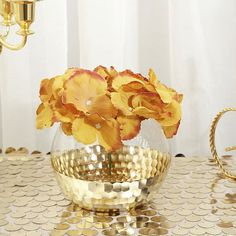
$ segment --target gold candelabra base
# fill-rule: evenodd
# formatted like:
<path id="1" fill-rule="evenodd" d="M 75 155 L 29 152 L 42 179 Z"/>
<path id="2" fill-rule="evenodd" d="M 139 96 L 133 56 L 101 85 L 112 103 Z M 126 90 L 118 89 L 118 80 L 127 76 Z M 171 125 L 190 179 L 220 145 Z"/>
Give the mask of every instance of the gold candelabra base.
<path id="1" fill-rule="evenodd" d="M 37 0 L 0 0 L 0 14 L 3 18 L 1 25 L 5 26 L 7 31 L 5 35 L 0 35 L 0 53 L 2 52 L 2 48 L 5 47 L 11 50 L 19 50 L 24 47 L 27 41 L 27 36 L 33 34 L 33 31 L 30 30 L 30 27 L 34 20 L 35 14 L 35 1 Z M 22 36 L 22 39 L 20 43 L 15 45 L 8 43 L 7 40 L 6 40 L 10 30 L 10 26 L 11 26 L 16 23 L 20 26 L 20 30 L 16 31 L 18 35 Z M 15 22 L 14 22 L 12 18 L 14 18 L 11 16 L 14 16 Z"/>

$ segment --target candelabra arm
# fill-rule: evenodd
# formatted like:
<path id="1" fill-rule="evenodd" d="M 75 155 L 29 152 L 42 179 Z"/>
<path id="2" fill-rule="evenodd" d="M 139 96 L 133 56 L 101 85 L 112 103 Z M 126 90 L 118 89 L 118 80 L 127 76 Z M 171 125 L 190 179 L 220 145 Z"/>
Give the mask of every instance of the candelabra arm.
<path id="1" fill-rule="evenodd" d="M 18 50 L 24 47 L 27 41 L 27 35 L 23 35 L 22 37 L 22 41 L 17 45 L 13 45 L 6 42 L 6 37 L 4 36 L 0 36 L 0 53 L 1 51 L 1 47 L 3 46 L 11 50 Z"/>

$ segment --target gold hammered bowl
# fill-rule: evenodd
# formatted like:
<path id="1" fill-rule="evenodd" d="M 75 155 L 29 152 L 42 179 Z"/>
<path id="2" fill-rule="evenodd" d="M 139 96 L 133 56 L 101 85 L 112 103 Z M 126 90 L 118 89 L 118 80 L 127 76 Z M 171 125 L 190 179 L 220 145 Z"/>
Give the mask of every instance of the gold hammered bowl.
<path id="1" fill-rule="evenodd" d="M 110 153 L 106 152 L 103 147 L 97 145 L 93 145 L 95 146 L 72 150 L 61 153 L 54 152 L 51 156 L 52 165 L 58 182 L 62 190 L 66 197 L 83 208 L 96 211 L 123 210 L 127 210 L 145 202 L 149 201 L 158 190 L 166 175 L 170 165 L 171 157 L 169 153 L 163 153 L 157 150 L 146 148 L 146 149 L 135 146 L 125 146 L 117 151 Z"/>

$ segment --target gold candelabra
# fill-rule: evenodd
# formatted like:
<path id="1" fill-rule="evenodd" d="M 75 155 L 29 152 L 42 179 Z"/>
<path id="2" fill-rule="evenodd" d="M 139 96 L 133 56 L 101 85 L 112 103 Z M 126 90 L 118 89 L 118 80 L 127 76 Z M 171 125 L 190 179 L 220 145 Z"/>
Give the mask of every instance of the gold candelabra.
<path id="1" fill-rule="evenodd" d="M 2 16 L 3 20 L 1 24 L 5 29 L 5 33 L 3 34 L 0 33 L 0 53 L 1 53 L 3 46 L 11 50 L 18 50 L 24 47 L 27 41 L 27 36 L 33 34 L 33 31 L 30 30 L 30 25 L 33 23 L 35 15 L 35 1 L 37 0 L 0 0 L 0 16 Z M 15 45 L 11 44 L 7 42 L 7 38 L 9 34 L 11 26 L 15 24 L 15 21 L 20 27 L 20 29 L 16 33 L 22 37 L 21 42 Z"/>

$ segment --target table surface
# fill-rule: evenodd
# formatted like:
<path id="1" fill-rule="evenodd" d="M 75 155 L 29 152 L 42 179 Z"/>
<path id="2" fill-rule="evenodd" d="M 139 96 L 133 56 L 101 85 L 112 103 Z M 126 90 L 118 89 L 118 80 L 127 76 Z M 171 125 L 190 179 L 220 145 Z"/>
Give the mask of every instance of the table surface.
<path id="1" fill-rule="evenodd" d="M 12 155 L 0 156 L 0 235 L 7 235 L 16 236 L 27 235 L 31 236 L 38 235 L 140 235 L 232 235 L 236 235 L 236 182 L 225 178 L 219 173 L 219 169 L 213 161 L 207 157 L 177 158 L 173 159 L 171 168 L 165 181 L 152 203 L 129 212 L 112 215 L 90 212 L 82 209 L 74 205 L 63 196 L 54 177 L 53 171 L 50 165 L 50 157 L 38 154 L 34 155 L 16 154 Z M 225 157 L 225 162 L 228 168 L 235 168 L 236 161 L 231 157 Z"/>

